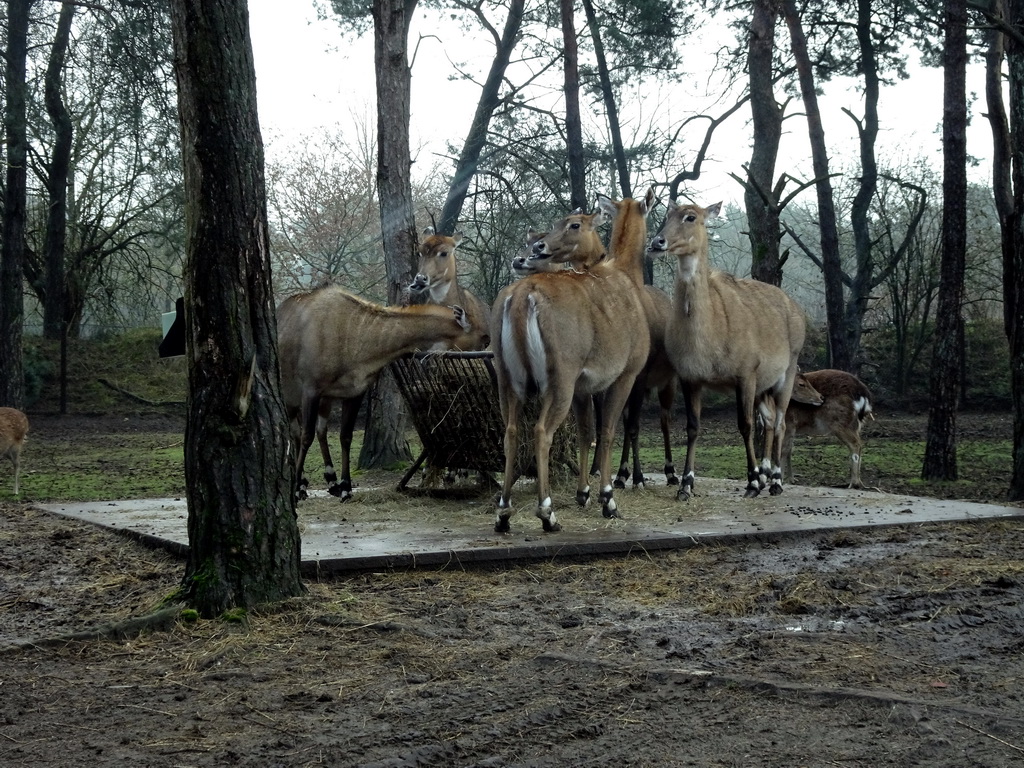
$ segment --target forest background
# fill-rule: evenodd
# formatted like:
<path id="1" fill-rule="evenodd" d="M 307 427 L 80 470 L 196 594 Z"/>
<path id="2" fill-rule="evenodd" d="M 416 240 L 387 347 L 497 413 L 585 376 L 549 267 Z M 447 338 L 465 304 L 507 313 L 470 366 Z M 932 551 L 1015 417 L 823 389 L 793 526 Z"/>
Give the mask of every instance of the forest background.
<path id="1" fill-rule="evenodd" d="M 807 310 L 813 329 L 804 362 L 809 368 L 833 365 L 858 372 L 883 400 L 919 406 L 929 403 L 939 305 L 944 219 L 941 125 L 909 124 L 904 110 L 885 112 L 882 94 L 910 78 L 919 103 L 941 104 L 940 79 L 923 74 L 942 64 L 949 24 L 943 9 L 898 2 L 590 2 L 560 5 L 512 1 L 505 3 L 404 3 L 409 26 L 401 30 L 415 104 L 406 127 L 420 126 L 410 173 L 417 226 L 458 227 L 466 236 L 460 249 L 463 282 L 486 301 L 512 279 L 508 266 L 529 227 L 541 227 L 600 192 L 620 198 L 654 185 L 662 200 L 726 198 L 726 216 L 716 224 L 712 257 L 719 268 L 781 284 Z M 27 190 L 21 329 L 25 335 L 25 402 L 32 403 L 33 381 L 54 372 L 38 370 L 32 344 L 106 335 L 153 324 L 183 290 L 185 216 L 170 28 L 164 9 L 120 2 L 96 7 L 23 1 L 7 3 L 5 51 L 11 52 L 12 8 L 27 8 L 25 104 Z M 313 34 L 306 48 L 321 48 L 333 28 L 338 49 L 368 52 L 331 71 L 310 72 L 308 79 L 337 84 L 321 110 L 333 116 L 305 135 L 267 133 L 267 185 L 275 298 L 335 279 L 370 299 L 395 300 L 396 274 L 389 274 L 380 193 L 381 124 L 373 116 L 369 41 L 386 2 L 367 7 L 337 0 L 329 3 L 287 7 Z M 1011 399 L 1000 219 L 990 175 L 1001 170 L 991 144 L 973 137 L 964 163 L 966 219 L 960 342 L 964 352 L 957 384 L 959 405 L 1008 405 Z M 974 74 L 988 71 L 998 25 L 975 8 L 963 28 Z M 279 66 L 300 93 L 307 76 L 280 63 L 288 58 L 283 26 L 276 31 L 282 48 L 270 57 L 273 40 L 256 45 L 257 80 L 275 81 Z M 830 94 L 820 102 L 830 165 L 824 175 L 808 159 L 808 94 Z M 992 109 L 978 92 L 971 91 L 962 131 L 976 137 Z M 834 247 L 825 248 L 821 190 L 826 181 L 834 187 Z M 565 65 L 570 52 L 575 55 L 580 110 L 573 114 Z M 812 88 L 804 87 L 795 29 L 805 36 Z M 653 262 L 649 278 L 669 288 L 673 264 Z M 8 55 L 4 92 L 8 132 L 15 103 Z M 253 3 L 254 20 L 273 4 Z M 5 258 L 4 296 L 13 290 Z M 268 31 L 256 23 L 254 42 Z"/>

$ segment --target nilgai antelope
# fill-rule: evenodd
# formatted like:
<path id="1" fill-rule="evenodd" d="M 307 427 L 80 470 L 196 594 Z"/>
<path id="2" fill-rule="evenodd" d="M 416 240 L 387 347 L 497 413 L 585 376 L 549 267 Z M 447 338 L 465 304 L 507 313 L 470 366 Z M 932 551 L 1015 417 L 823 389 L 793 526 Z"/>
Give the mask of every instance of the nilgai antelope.
<path id="1" fill-rule="evenodd" d="M 671 311 L 671 299 L 661 289 L 643 284 L 643 263 L 647 241 L 646 218 L 656 201 L 653 188 L 649 188 L 643 200 L 626 198 L 618 202 L 604 195 L 598 195 L 598 207 L 613 223 L 607 255 L 609 265 L 623 271 L 639 286 L 650 337 L 649 358 L 635 382 L 623 411 L 624 432 L 622 457 L 614 484 L 615 488 L 625 488 L 625 483 L 632 475 L 634 488 L 646 485 L 640 462 L 638 448 L 640 421 L 643 403 L 648 391 L 655 389 L 658 393 L 665 460 L 664 469 L 669 486 L 677 484 L 672 456 L 670 421 L 676 390 L 677 377 L 665 349 L 665 327 Z M 601 256 L 579 238 L 578 211 L 566 218 L 567 223 L 559 247 L 543 240 L 541 246 L 534 246 L 532 256 L 527 265 L 537 269 L 541 266 L 565 261 L 575 269 L 587 269 L 601 262 Z M 629 467 L 630 453 L 634 459 L 632 473 Z"/>
<path id="2" fill-rule="evenodd" d="M 614 220 L 608 251 L 613 257 L 613 264 L 626 271 L 643 290 L 642 298 L 650 336 L 650 348 L 648 360 L 635 382 L 623 412 L 624 427 L 623 452 L 614 487 L 624 488 L 626 482 L 632 475 L 634 488 L 646 486 L 639 458 L 639 432 L 643 404 L 648 392 L 655 389 L 659 401 L 660 421 L 665 459 L 664 470 L 668 485 L 678 485 L 672 456 L 670 423 L 677 385 L 677 376 L 665 346 L 665 332 L 672 309 L 671 299 L 665 292 L 655 286 L 643 285 L 643 269 L 647 240 L 646 229 L 617 227 L 619 221 L 636 220 L 636 213 L 630 217 L 625 214 L 627 207 L 637 206 L 645 220 L 656 201 L 653 186 L 641 201 L 627 198 L 617 202 L 603 195 L 598 196 L 599 207 Z M 629 467 L 629 459 L 631 451 L 633 460 L 632 473 Z"/>
<path id="3" fill-rule="evenodd" d="M 458 231 L 451 237 L 436 234 L 431 226 L 422 231 L 423 237 L 418 247 L 418 261 L 417 274 L 408 288 L 413 303 L 423 303 L 444 306 L 462 306 L 473 331 L 466 347 L 459 347 L 464 351 L 486 350 L 490 343 L 488 331 L 489 308 L 479 298 L 459 284 L 457 271 L 456 250 L 463 237 Z"/>
<path id="4" fill-rule="evenodd" d="M 427 349 L 440 342 L 452 347 L 460 347 L 468 342 L 473 330 L 460 306 L 442 307 L 428 304 L 408 307 L 386 307 L 364 300 L 336 286 L 323 286 L 312 291 L 287 298 L 277 308 L 279 354 L 283 397 L 292 428 L 299 496 L 303 497 L 308 484 L 303 475 L 304 461 L 315 433 L 319 441 L 325 465 L 324 474 L 330 493 L 345 501 L 351 498 L 350 451 L 355 422 L 364 394 L 384 367 L 402 355 L 416 350 Z M 326 440 L 327 421 L 334 400 L 340 400 L 342 409 L 340 435 L 342 455 L 341 480 L 337 478 Z"/>
<path id="5" fill-rule="evenodd" d="M 784 417 L 789 404 L 797 369 L 797 359 L 805 339 L 805 321 L 802 309 L 779 288 L 757 280 L 741 279 L 709 267 L 706 219 L 720 214 L 721 202 L 704 209 L 695 205 L 672 204 L 658 233 L 651 241 L 650 250 L 675 255 L 678 261 L 673 298 L 673 312 L 666 330 L 666 348 L 682 383 L 687 409 L 687 452 L 684 473 L 677 497 L 686 500 L 693 493 L 695 446 L 700 429 L 701 395 L 705 387 L 733 390 L 736 394 L 738 426 L 745 445 L 747 464 L 746 497 L 757 496 L 769 478 L 771 495 L 782 493 L 781 442 L 785 433 Z M 772 415 L 765 423 L 765 455 L 759 466 L 754 447 L 754 413 L 757 402 L 763 401 Z"/>
<path id="6" fill-rule="evenodd" d="M 0 456 L 5 456 L 11 460 L 14 468 L 14 486 L 13 491 L 15 496 L 19 496 L 20 454 L 29 429 L 29 422 L 27 416 L 21 411 L 14 408 L 0 407 Z"/>
<path id="7" fill-rule="evenodd" d="M 834 435 L 849 449 L 850 470 L 848 488 L 861 488 L 862 441 L 860 432 L 863 421 L 873 417 L 870 389 L 854 375 L 840 370 L 826 369 L 797 375 L 797 388 L 802 384 L 818 393 L 818 403 L 810 402 L 795 391 L 786 414 L 786 430 L 782 440 L 781 465 L 785 482 L 792 483 L 791 457 L 796 435 Z"/>
<path id="8" fill-rule="evenodd" d="M 549 460 L 552 437 L 572 408 L 577 420 L 580 456 L 577 502 L 584 505 L 590 497 L 587 471 L 594 416 L 593 395 L 601 393 L 601 434 L 598 442 L 602 512 L 607 517 L 618 516 L 611 483 L 610 452 L 614 428 L 636 376 L 647 361 L 649 338 L 639 289 L 627 273 L 598 261 L 590 269 L 534 274 L 517 281 L 500 292 L 492 308 L 491 334 L 501 411 L 506 427 L 504 442 L 506 465 L 501 493 L 497 501 L 495 531 L 506 532 L 510 529 L 511 500 L 520 410 L 529 397 L 541 401 L 533 437 L 537 468 L 538 515 L 546 532 L 561 530 L 550 498 Z M 597 229 L 603 217 L 600 211 L 590 214 L 575 213 L 559 223 L 533 248 L 534 253 L 552 254 L 561 247 L 568 232 L 580 247 L 604 250 Z"/>

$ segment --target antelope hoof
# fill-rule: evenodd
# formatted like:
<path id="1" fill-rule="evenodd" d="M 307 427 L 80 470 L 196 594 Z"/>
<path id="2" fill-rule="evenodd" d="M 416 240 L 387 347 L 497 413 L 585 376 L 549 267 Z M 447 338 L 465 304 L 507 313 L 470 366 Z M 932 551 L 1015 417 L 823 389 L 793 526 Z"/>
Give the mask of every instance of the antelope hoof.
<path id="1" fill-rule="evenodd" d="M 544 532 L 549 533 L 559 532 L 563 529 L 560 524 L 547 519 L 542 519 L 542 524 Z"/>
<path id="2" fill-rule="evenodd" d="M 641 475 L 635 481 L 633 484 L 633 489 L 645 489 L 647 481 L 645 477 Z"/>
<path id="3" fill-rule="evenodd" d="M 618 513 L 614 500 L 609 500 L 608 504 L 607 504 L 602 507 L 602 513 L 605 518 L 610 519 L 621 519 L 621 517 Z"/>
<path id="4" fill-rule="evenodd" d="M 613 482 L 614 488 L 621 490 L 624 490 L 626 487 L 625 481 L 622 477 L 617 477 Z"/>
<path id="5" fill-rule="evenodd" d="M 506 516 L 498 516 L 495 523 L 494 530 L 498 533 L 506 533 L 510 532 L 510 519 Z"/>
<path id="6" fill-rule="evenodd" d="M 775 496 L 781 495 L 783 492 L 783 488 L 781 484 L 772 484 L 769 489 L 770 495 Z"/>
<path id="7" fill-rule="evenodd" d="M 338 483 L 331 486 L 328 490 L 330 494 L 337 497 L 343 502 L 348 501 L 353 497 L 351 481 L 346 479 Z"/>
<path id="8" fill-rule="evenodd" d="M 575 497 L 576 503 L 580 506 L 585 506 L 589 503 L 590 499 L 590 491 L 588 487 L 587 489 L 583 490 L 578 490 Z"/>
<path id="9" fill-rule="evenodd" d="M 748 485 L 745 491 L 744 496 L 746 498 L 753 498 L 758 496 L 760 492 L 760 488 L 755 485 Z"/>
<path id="10" fill-rule="evenodd" d="M 664 468 L 664 472 L 666 476 L 666 484 L 670 486 L 674 486 L 679 484 L 679 480 L 675 473 L 674 466 L 668 463 Z"/>

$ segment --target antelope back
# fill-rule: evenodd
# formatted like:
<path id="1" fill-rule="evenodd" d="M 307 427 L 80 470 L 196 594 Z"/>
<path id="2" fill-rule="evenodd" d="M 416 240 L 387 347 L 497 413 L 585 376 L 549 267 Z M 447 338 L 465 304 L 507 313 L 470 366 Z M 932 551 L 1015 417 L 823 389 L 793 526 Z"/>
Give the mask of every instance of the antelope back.
<path id="1" fill-rule="evenodd" d="M 532 385 L 542 393 L 553 387 L 569 393 L 588 394 L 603 391 L 626 369 L 639 370 L 648 355 L 649 336 L 641 302 L 631 279 L 620 271 L 601 265 L 592 271 L 566 271 L 531 275 L 505 288 L 495 301 L 491 332 L 499 365 L 520 399 Z"/>
<path id="2" fill-rule="evenodd" d="M 604 214 L 600 209 L 590 214 L 583 213 L 581 209 L 577 209 L 568 216 L 552 224 L 551 229 L 533 244 L 531 254 L 532 259 L 542 259 L 551 263 L 563 263 L 570 262 L 578 268 L 588 268 L 602 261 L 607 253 L 597 229 L 604 222 Z"/>
<path id="3" fill-rule="evenodd" d="M 433 228 L 428 227 L 423 230 L 424 237 L 420 242 L 418 248 L 418 258 L 417 275 L 409 290 L 415 293 L 430 292 L 430 300 L 436 303 L 448 303 L 449 290 L 457 284 L 456 248 L 462 239 L 462 234 L 457 232 L 451 237 L 434 233 Z"/>

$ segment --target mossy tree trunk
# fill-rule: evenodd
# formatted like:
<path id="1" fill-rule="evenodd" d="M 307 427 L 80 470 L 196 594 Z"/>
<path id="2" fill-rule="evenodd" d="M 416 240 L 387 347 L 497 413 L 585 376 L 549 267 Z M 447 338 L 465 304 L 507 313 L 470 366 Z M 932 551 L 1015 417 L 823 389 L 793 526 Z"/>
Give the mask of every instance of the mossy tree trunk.
<path id="1" fill-rule="evenodd" d="M 289 448 L 289 428 L 280 391 L 275 310 L 271 283 L 262 142 L 258 123 L 254 72 L 246 0 L 172 0 L 171 9 L 182 138 L 186 207 L 185 309 L 189 391 L 185 455 L 190 550 L 183 583 L 184 598 L 204 616 L 216 616 L 228 609 L 288 598 L 304 591 L 299 574 L 300 550 Z"/>

